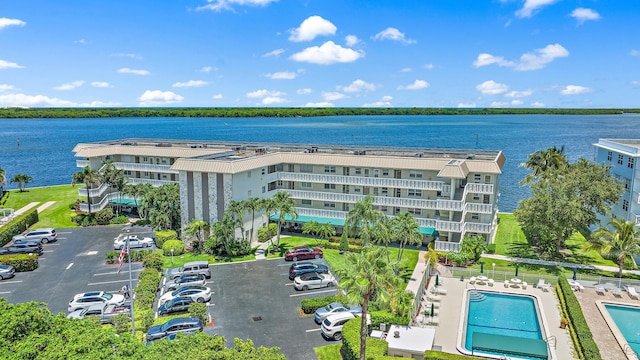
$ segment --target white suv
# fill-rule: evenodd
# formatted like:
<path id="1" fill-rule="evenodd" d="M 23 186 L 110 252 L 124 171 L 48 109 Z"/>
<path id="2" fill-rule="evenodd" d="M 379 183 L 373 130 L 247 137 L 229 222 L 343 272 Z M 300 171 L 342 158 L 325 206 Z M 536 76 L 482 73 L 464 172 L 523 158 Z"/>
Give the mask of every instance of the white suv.
<path id="1" fill-rule="evenodd" d="M 32 229 L 28 233 L 15 235 L 12 238 L 13 241 L 25 241 L 32 240 L 39 241 L 44 244 L 57 241 L 57 234 L 55 228 L 40 228 L 36 229 Z"/>
<path id="2" fill-rule="evenodd" d="M 343 312 L 328 316 L 322 323 L 321 328 L 322 333 L 325 337 L 329 339 L 338 340 L 338 341 L 342 339 L 342 329 L 344 324 L 357 316 L 350 312 Z M 367 324 L 371 326 L 370 314 L 367 314 Z M 361 314 L 357 314 L 358 316 Z"/>

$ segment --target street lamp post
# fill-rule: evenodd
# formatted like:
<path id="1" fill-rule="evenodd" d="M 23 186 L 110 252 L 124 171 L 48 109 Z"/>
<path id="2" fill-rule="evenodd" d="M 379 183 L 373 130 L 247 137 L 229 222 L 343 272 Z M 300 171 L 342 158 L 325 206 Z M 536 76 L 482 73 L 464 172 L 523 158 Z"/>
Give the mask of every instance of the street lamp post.
<path id="1" fill-rule="evenodd" d="M 173 259 L 174 253 L 174 249 L 171 249 L 171 255 L 172 265 L 174 262 L 174 257 Z"/>
<path id="2" fill-rule="evenodd" d="M 495 268 L 496 264 L 494 263 L 492 263 L 492 278 L 496 279 L 495 278 Z"/>

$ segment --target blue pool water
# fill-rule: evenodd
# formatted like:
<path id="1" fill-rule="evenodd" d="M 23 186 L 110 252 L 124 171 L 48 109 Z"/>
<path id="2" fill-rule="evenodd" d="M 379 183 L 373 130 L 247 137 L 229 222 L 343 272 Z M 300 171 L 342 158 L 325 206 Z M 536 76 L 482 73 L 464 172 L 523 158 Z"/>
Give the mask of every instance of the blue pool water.
<path id="1" fill-rule="evenodd" d="M 605 307 L 627 342 L 636 353 L 640 353 L 640 329 L 637 324 L 640 324 L 640 308 L 634 307 L 612 305 L 606 304 Z"/>
<path id="2" fill-rule="evenodd" d="M 471 352 L 472 346 L 472 335 L 475 331 L 497 335 L 511 336 L 530 339 L 543 340 L 542 333 L 536 306 L 533 298 L 525 296 L 511 295 L 488 292 L 479 292 L 469 292 L 468 301 L 467 322 L 465 340 L 465 348 Z"/>

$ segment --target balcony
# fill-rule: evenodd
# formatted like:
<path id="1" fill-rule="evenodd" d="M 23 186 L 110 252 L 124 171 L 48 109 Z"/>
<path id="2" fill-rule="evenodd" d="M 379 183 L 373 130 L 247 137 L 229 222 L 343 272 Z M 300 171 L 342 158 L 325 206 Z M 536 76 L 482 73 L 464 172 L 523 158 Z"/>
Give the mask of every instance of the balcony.
<path id="1" fill-rule="evenodd" d="M 277 180 L 301 182 L 321 183 L 359 186 L 382 187 L 399 188 L 416 189 L 438 191 L 442 191 L 446 183 L 439 181 L 431 181 L 407 179 L 354 176 L 306 173 L 279 172 L 270 174 L 270 178 L 274 178 Z"/>
<path id="2" fill-rule="evenodd" d="M 464 228 L 465 232 L 482 233 L 491 233 L 492 231 L 492 224 L 466 222 L 464 226 Z"/>
<path id="3" fill-rule="evenodd" d="M 106 184 L 101 184 L 98 188 L 92 189 L 89 191 L 90 197 L 98 197 L 102 196 L 103 193 L 109 189 L 109 185 L 105 183 Z M 81 188 L 79 189 L 78 190 L 78 195 L 82 197 L 86 197 L 87 195 L 87 188 Z"/>
<path id="4" fill-rule="evenodd" d="M 491 204 L 471 203 L 466 203 L 465 207 L 465 211 L 468 212 L 478 213 L 489 214 L 493 213 L 493 207 Z"/>
<path id="5" fill-rule="evenodd" d="M 470 193 L 491 194 L 493 194 L 494 190 L 494 188 L 493 184 L 470 183 L 469 183 L 465 186 L 465 192 Z"/>
<path id="6" fill-rule="evenodd" d="M 118 169 L 129 171 L 155 172 L 160 173 L 168 173 L 177 174 L 180 173 L 176 170 L 172 170 L 170 165 L 150 164 L 136 163 L 118 162 L 114 162 L 113 165 Z"/>
<path id="7" fill-rule="evenodd" d="M 88 160 L 76 160 L 76 166 L 82 168 L 83 168 L 90 165 L 90 161 Z"/>
<path id="8" fill-rule="evenodd" d="M 128 178 L 128 183 L 133 185 L 140 184 L 150 184 L 155 187 L 158 187 L 164 185 L 178 183 L 177 181 L 159 180 L 152 179 L 134 178 Z"/>
<path id="9" fill-rule="evenodd" d="M 434 244 L 434 249 L 437 251 L 448 252 L 452 251 L 455 252 L 459 252 L 460 250 L 460 245 L 459 243 L 443 241 L 435 241 Z"/>
<path id="10" fill-rule="evenodd" d="M 93 213 L 100 210 L 104 209 L 109 203 L 112 200 L 118 199 L 119 193 L 115 192 L 116 193 L 111 193 L 106 195 L 100 202 L 91 204 L 91 212 Z M 90 211 L 89 210 L 88 204 L 83 202 L 84 203 L 80 203 L 80 211 L 86 212 Z"/>

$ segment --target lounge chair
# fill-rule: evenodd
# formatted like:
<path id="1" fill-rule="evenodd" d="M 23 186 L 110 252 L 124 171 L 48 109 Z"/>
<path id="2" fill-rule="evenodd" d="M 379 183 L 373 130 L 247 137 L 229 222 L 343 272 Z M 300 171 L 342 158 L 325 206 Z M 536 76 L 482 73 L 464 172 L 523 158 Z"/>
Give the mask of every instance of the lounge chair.
<path id="1" fill-rule="evenodd" d="M 433 325 L 438 325 L 439 323 L 439 318 L 437 317 L 429 317 L 427 318 L 428 324 Z"/>
<path id="2" fill-rule="evenodd" d="M 617 297 L 622 297 L 622 290 L 619 288 L 617 287 L 612 290 L 612 294 Z"/>
<path id="3" fill-rule="evenodd" d="M 505 288 L 509 288 L 510 284 L 510 281 L 509 280 L 505 280 L 504 282 L 504 286 Z"/>
<path id="4" fill-rule="evenodd" d="M 441 295 L 446 295 L 447 293 L 447 289 L 442 287 L 438 287 L 438 289 L 437 287 L 435 293 Z"/>
<path id="5" fill-rule="evenodd" d="M 428 296 L 428 300 L 432 302 L 437 302 L 441 301 L 441 296 L 439 295 L 434 295 L 432 294 Z"/>
<path id="6" fill-rule="evenodd" d="M 595 289 L 596 293 L 601 295 L 605 295 L 606 293 L 606 291 L 604 287 L 600 286 L 596 286 Z"/>
<path id="7" fill-rule="evenodd" d="M 475 284 L 476 280 L 476 277 L 472 276 L 469 280 L 470 285 L 471 284 Z"/>
<path id="8" fill-rule="evenodd" d="M 545 292 L 549 292 L 551 285 L 546 283 L 545 283 L 544 279 L 540 279 L 538 283 L 537 282 L 537 287 L 541 289 L 541 290 Z"/>
<path id="9" fill-rule="evenodd" d="M 633 287 L 628 287 L 627 290 L 630 298 L 638 300 L 639 298 L 639 296 L 635 288 Z"/>
<path id="10" fill-rule="evenodd" d="M 524 289 L 527 289 L 527 285 L 528 286 L 527 282 L 522 282 L 521 286 L 523 290 Z"/>
<path id="11" fill-rule="evenodd" d="M 489 286 L 493 287 L 494 283 L 494 280 L 493 279 L 489 279 L 487 282 L 488 286 Z"/>

